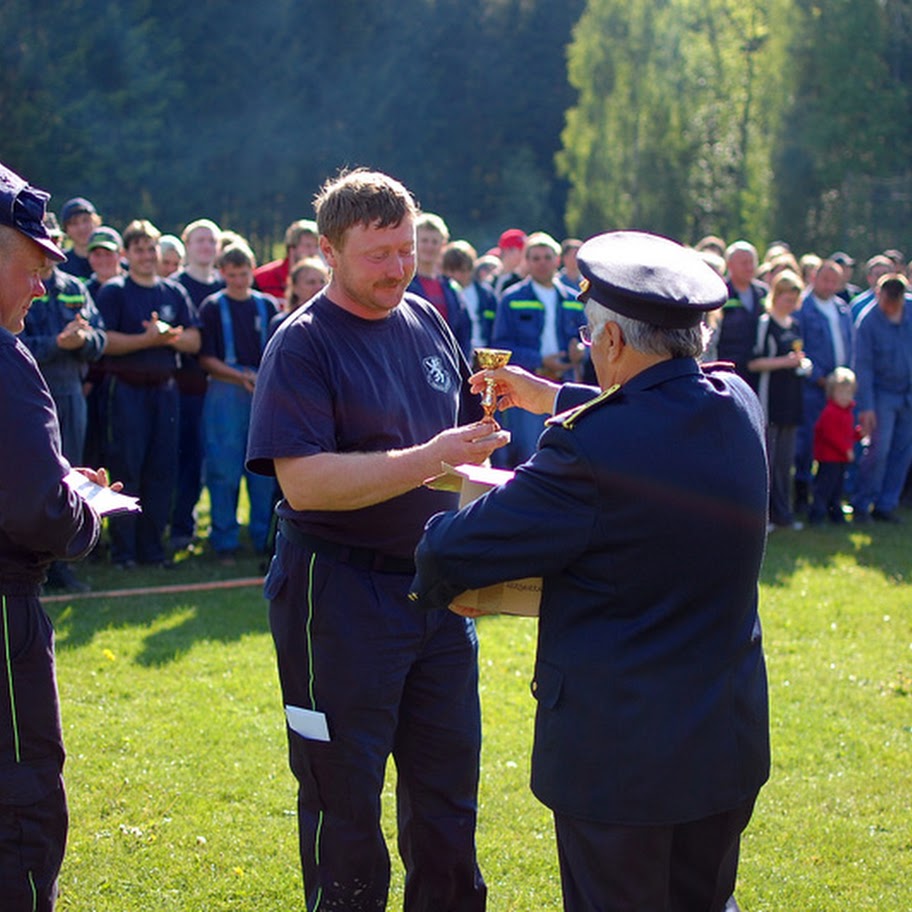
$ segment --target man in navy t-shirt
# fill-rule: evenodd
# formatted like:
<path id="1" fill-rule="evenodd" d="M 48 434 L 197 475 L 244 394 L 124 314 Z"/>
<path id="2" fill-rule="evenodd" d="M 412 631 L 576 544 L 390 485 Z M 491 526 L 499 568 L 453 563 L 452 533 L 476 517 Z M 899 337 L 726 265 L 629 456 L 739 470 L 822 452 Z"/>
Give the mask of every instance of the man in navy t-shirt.
<path id="1" fill-rule="evenodd" d="M 281 325 L 267 347 L 255 387 L 247 465 L 254 472 L 277 476 L 283 492 L 277 550 L 265 583 L 289 730 L 290 764 L 299 784 L 300 847 L 308 908 L 386 908 L 390 860 L 380 827 L 380 799 L 387 759 L 392 753 L 398 771 L 399 847 L 406 870 L 406 910 L 484 910 L 486 889 L 475 859 L 480 714 L 477 692 L 477 642 L 473 623 L 444 609 L 423 617 L 407 600 L 415 546 L 429 515 L 452 506 L 452 495 L 428 490 L 422 481 L 440 472 L 442 464 L 480 463 L 506 441 L 494 424 L 482 421 L 479 400 L 467 388 L 469 368 L 443 318 L 430 304 L 405 292 L 415 270 L 415 203 L 407 189 L 388 176 L 359 169 L 326 183 L 316 201 L 321 251 L 333 274 L 327 290 Z"/>
<path id="2" fill-rule="evenodd" d="M 108 332 L 103 366 L 105 370 L 106 436 L 105 455 L 111 470 L 123 483 L 125 491 L 140 498 L 142 514 L 111 517 L 112 559 L 121 568 L 130 569 L 137 563 L 166 565 L 163 538 L 174 492 L 178 455 L 178 395 L 175 379 L 179 352 L 197 353 L 201 340 L 190 300 L 182 286 L 157 276 L 159 231 L 148 221 L 136 220 L 128 226 L 123 236 L 129 275 L 114 277 L 99 290 L 97 304 Z"/>

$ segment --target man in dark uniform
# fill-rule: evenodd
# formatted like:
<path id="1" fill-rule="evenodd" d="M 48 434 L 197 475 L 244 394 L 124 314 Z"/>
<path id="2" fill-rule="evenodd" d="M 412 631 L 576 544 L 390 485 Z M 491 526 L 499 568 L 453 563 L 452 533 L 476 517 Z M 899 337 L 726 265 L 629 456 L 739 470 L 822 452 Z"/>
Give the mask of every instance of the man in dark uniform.
<path id="1" fill-rule="evenodd" d="M 4 912 L 51 912 L 57 893 L 57 877 L 64 852 L 68 815 L 62 777 L 64 757 L 54 666 L 53 629 L 37 597 L 48 566 L 55 558 L 75 559 L 92 550 L 100 530 L 100 519 L 93 509 L 62 482 L 70 468 L 61 452 L 59 427 L 52 397 L 31 353 L 15 336 L 22 331 L 31 300 L 45 293 L 39 274 L 52 262 L 63 262 L 63 253 L 53 244 L 43 223 L 47 196 L 0 163 L 0 374 L 4 386 L 0 401 L 0 424 L 5 438 L 0 450 L 0 660 L 3 666 L 0 689 L 0 906 Z M 95 481 L 103 482 L 102 473 L 82 471 Z"/>
<path id="2" fill-rule="evenodd" d="M 321 250 L 333 273 L 329 287 L 282 323 L 268 344 L 255 385 L 247 459 L 248 470 L 277 476 L 283 493 L 276 551 L 265 584 L 287 718 L 290 764 L 297 779 L 300 845 L 307 909 L 386 909 L 390 863 L 380 824 L 380 798 L 390 753 L 397 766 L 398 843 L 406 872 L 406 912 L 482 912 L 487 892 L 475 856 L 480 729 L 475 624 L 444 610 L 427 614 L 407 602 L 415 546 L 430 514 L 453 505 L 451 495 L 425 488 L 422 481 L 441 472 L 441 464 L 482 463 L 506 436 L 483 420 L 478 398 L 468 388 L 469 368 L 449 327 L 431 304 L 405 291 L 415 271 L 415 202 L 404 186 L 386 175 L 358 169 L 327 183 L 316 200 Z"/>
<path id="3" fill-rule="evenodd" d="M 54 400 L 60 429 L 63 455 L 71 465 L 83 465 L 88 418 L 88 406 L 83 387 L 90 366 L 102 357 L 106 340 L 102 321 L 90 293 L 81 281 L 50 265 L 41 277 L 46 290 L 45 294 L 33 300 L 20 338 L 36 359 Z M 48 587 L 86 592 L 90 587 L 75 576 L 68 561 L 55 561 L 48 570 Z M 57 240 L 51 228 L 52 240 Z"/>
<path id="4" fill-rule="evenodd" d="M 638 232 L 611 232 L 588 241 L 579 252 L 588 325 L 580 333 L 590 350 L 601 389 L 555 384 L 512 367 L 475 375 L 473 385 L 481 390 L 486 375 L 494 376 L 502 403 L 541 413 L 555 411 L 535 453 L 508 482 L 460 511 L 434 516 L 416 552 L 417 574 L 410 598 L 436 610 L 467 589 L 535 575 L 543 576 L 537 661 L 532 689 L 538 705 L 532 763 L 532 791 L 554 811 L 565 908 L 574 912 L 657 910 L 720 912 L 734 889 L 740 837 L 769 769 L 767 689 L 758 615 L 758 576 L 765 544 L 767 484 L 762 411 L 747 384 L 730 371 L 697 366 L 703 343 L 700 315 L 725 301 L 725 284 L 696 254 L 666 239 Z"/>

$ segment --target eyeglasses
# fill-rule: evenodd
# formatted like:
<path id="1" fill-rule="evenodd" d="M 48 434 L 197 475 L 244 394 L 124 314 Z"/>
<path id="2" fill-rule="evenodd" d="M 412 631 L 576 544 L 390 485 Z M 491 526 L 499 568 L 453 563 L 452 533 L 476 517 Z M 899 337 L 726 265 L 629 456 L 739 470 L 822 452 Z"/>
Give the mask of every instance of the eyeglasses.
<path id="1" fill-rule="evenodd" d="M 580 340 L 584 346 L 591 347 L 593 343 L 593 339 L 589 325 L 585 324 L 580 326 L 578 330 Z"/>

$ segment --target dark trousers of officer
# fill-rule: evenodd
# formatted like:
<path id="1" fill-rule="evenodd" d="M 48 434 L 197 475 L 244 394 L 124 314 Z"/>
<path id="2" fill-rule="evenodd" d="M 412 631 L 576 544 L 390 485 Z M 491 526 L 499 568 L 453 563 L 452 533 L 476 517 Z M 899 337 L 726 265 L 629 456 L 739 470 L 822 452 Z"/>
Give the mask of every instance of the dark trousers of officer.
<path id="1" fill-rule="evenodd" d="M 688 823 L 663 826 L 623 826 L 597 823 L 554 813 L 565 912 L 722 912 L 734 891 L 739 854 L 740 836 L 750 819 L 755 798 L 733 810 Z"/>
<path id="2" fill-rule="evenodd" d="M 405 912 L 480 912 L 485 908 L 486 888 L 477 865 L 474 842 L 480 744 L 480 710 L 477 689 L 477 643 L 473 624 L 447 611 L 427 613 L 412 608 L 406 597 L 412 574 L 359 569 L 292 544 L 281 532 L 265 586 L 284 702 L 289 705 L 326 714 L 330 741 L 308 739 L 288 729 L 290 766 L 297 779 L 300 850 L 308 909 L 385 910 L 391 866 L 380 823 L 380 801 L 387 759 L 392 753 L 397 769 L 398 847 L 406 869 Z"/>
<path id="3" fill-rule="evenodd" d="M 176 480 L 178 451 L 178 392 L 173 379 L 158 385 L 139 386 L 127 383 L 116 377 L 108 378 L 106 458 L 112 479 L 123 483 L 125 493 L 139 497 L 142 513 L 111 517 L 112 560 L 116 563 L 137 560 L 141 563 L 157 563 L 165 560 L 164 533 L 170 518 Z"/>
<path id="4" fill-rule="evenodd" d="M 51 912 L 57 895 L 57 879 L 64 853 L 68 823 L 68 813 L 62 778 L 64 755 L 54 665 L 53 627 L 37 599 L 37 588 L 0 582 L 0 660 L 4 664 L 0 685 L 0 908 L 5 912 Z"/>

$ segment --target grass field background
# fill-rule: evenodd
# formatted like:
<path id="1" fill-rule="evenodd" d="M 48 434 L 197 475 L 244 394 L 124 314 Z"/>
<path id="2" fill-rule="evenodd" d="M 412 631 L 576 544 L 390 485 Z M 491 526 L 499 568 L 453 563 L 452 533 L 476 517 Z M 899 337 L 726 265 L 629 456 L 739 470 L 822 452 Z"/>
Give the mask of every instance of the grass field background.
<path id="1" fill-rule="evenodd" d="M 61 877 L 60 908 L 69 912 L 303 910 L 296 837 L 294 781 L 287 767 L 284 725 L 265 602 L 258 587 L 177 594 L 64 599 L 47 605 L 57 627 L 59 680 L 68 757 L 66 773 L 72 817 L 68 851 Z M 903 526 L 777 531 L 771 536 L 762 577 L 761 608 L 770 681 L 773 769 L 743 843 L 737 898 L 746 912 L 912 911 L 912 513 Z M 529 760 L 534 703 L 529 692 L 537 624 L 530 619 L 495 617 L 479 620 L 484 736 L 478 844 L 492 912 L 560 910 L 559 883 L 550 814 L 528 792 Z M 137 585 L 169 585 L 260 574 L 259 560 L 251 556 L 226 569 L 204 553 L 182 555 L 175 569 L 121 574 L 101 564 L 79 569 L 97 590 Z M 389 772 L 384 797 L 384 820 L 395 864 L 389 909 L 401 908 L 402 876 L 394 850 L 393 771 Z"/>

